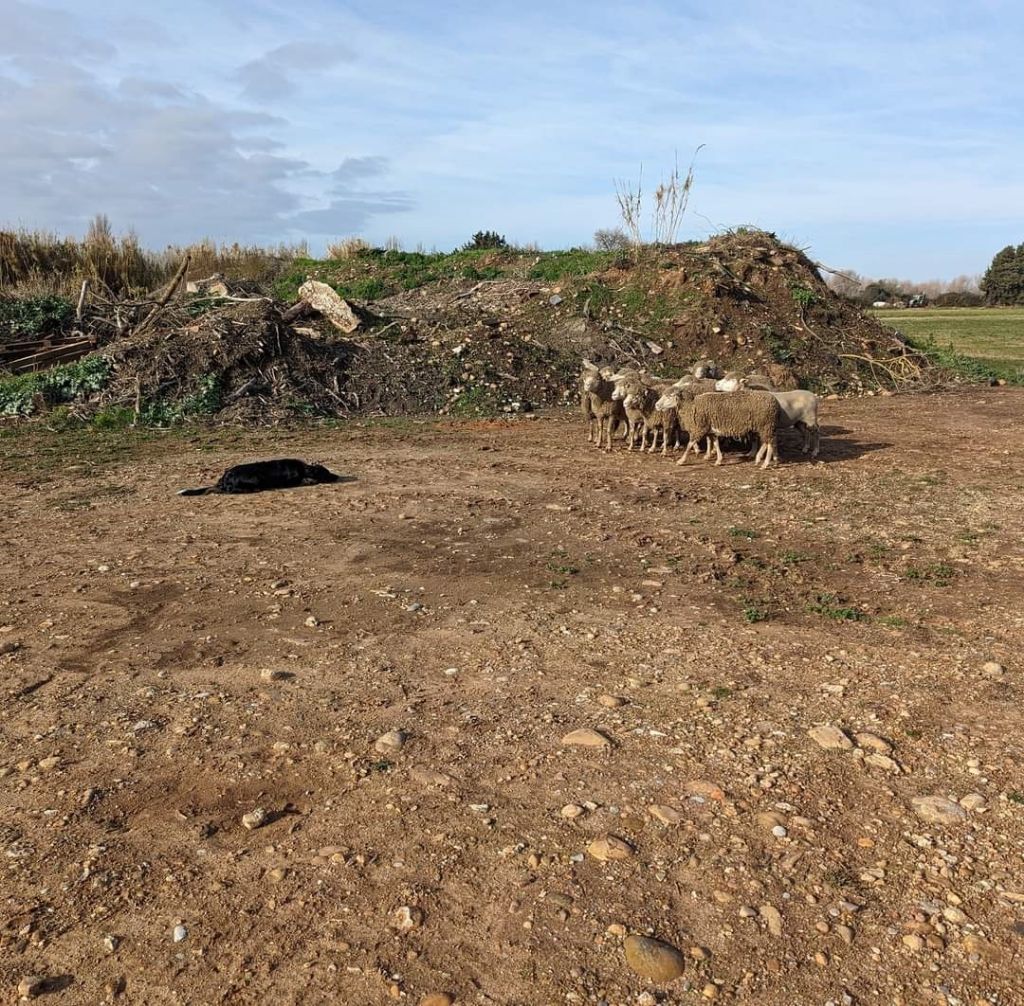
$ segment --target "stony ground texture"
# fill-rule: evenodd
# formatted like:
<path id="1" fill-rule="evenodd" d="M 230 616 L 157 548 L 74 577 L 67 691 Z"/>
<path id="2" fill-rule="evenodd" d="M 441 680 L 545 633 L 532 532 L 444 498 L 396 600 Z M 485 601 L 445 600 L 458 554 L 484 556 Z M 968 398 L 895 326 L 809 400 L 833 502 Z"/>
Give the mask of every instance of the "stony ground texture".
<path id="1" fill-rule="evenodd" d="M 1022 391 L 987 390 L 827 403 L 821 461 L 807 464 L 784 445 L 784 465 L 766 473 L 733 456 L 722 468 L 590 448 L 575 418 L 201 434 L 117 451 L 61 453 L 60 436 L 5 439 L 0 544 L 0 996 L 66 1003 L 415 1003 L 497 1004 L 874 1003 L 1021 1004 L 1024 951 L 1024 571 Z M 174 489 L 209 482 L 229 463 L 276 455 L 321 460 L 355 481 L 254 497 L 176 498 Z"/>

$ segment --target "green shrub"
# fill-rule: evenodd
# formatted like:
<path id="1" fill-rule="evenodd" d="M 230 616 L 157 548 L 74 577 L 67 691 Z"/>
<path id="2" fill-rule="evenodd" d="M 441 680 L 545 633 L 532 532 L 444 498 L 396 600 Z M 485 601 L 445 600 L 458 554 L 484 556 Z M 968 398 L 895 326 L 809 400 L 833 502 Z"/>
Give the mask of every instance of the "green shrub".
<path id="1" fill-rule="evenodd" d="M 105 357 L 92 355 L 76 362 L 57 366 L 47 371 L 21 375 L 0 381 L 0 416 L 28 416 L 34 411 L 36 396 L 41 396 L 45 404 L 49 406 L 71 401 L 83 395 L 92 394 L 102 389 L 109 379 L 111 370 L 109 361 Z"/>
<path id="2" fill-rule="evenodd" d="M 8 298 L 0 299 L 0 337 L 20 337 L 26 339 L 34 339 L 57 333 L 65 329 L 71 322 L 75 308 L 69 299 L 52 294 L 50 295 L 22 298 Z"/>

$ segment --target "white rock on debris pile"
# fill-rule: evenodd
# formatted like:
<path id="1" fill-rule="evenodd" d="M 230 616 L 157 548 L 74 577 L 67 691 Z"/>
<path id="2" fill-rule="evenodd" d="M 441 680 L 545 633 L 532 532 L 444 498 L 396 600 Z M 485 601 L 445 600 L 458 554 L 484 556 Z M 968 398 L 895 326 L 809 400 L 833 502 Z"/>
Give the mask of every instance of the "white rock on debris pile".
<path id="1" fill-rule="evenodd" d="M 967 811 L 958 804 L 940 796 L 920 796 L 912 798 L 911 805 L 916 814 L 924 821 L 935 824 L 956 824 L 967 818 Z"/>
<path id="2" fill-rule="evenodd" d="M 854 744 L 843 731 L 831 725 L 822 725 L 811 728 L 808 732 L 808 736 L 824 749 L 852 750 Z"/>
<path id="3" fill-rule="evenodd" d="M 342 332 L 348 334 L 353 332 L 360 326 L 360 320 L 347 302 L 343 299 L 327 284 L 314 280 L 307 280 L 298 290 L 299 298 L 328 320 Z"/>
<path id="4" fill-rule="evenodd" d="M 587 728 L 572 731 L 561 738 L 561 744 L 564 746 L 605 747 L 609 746 L 611 742 L 609 738 L 598 731 Z"/>
<path id="5" fill-rule="evenodd" d="M 173 928 L 172 935 L 173 942 L 178 943 L 186 939 L 188 932 L 185 926 L 180 923 Z"/>

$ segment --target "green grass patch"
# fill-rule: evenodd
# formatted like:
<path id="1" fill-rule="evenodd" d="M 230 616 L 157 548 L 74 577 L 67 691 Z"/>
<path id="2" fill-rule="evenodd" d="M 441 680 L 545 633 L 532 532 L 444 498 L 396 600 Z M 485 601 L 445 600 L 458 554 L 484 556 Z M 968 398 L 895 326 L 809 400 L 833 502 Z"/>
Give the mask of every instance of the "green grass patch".
<path id="1" fill-rule="evenodd" d="M 728 530 L 730 537 L 741 538 L 751 541 L 759 537 L 760 533 L 755 530 L 739 527 L 730 527 Z"/>
<path id="2" fill-rule="evenodd" d="M 897 310 L 881 310 L 873 312 L 878 319 L 903 333 L 915 347 L 928 355 L 934 362 L 971 380 L 1004 379 L 1015 384 L 1024 384 L 1024 308 L 924 308 Z"/>
<path id="3" fill-rule="evenodd" d="M 619 256 L 619 252 L 596 251 L 576 248 L 565 251 L 553 251 L 540 254 L 539 259 L 528 273 L 529 278 L 547 281 L 556 281 L 565 277 L 582 276 L 603 270 L 611 265 Z"/>
<path id="4" fill-rule="evenodd" d="M 753 600 L 746 600 L 743 605 L 742 612 L 744 619 L 749 623 L 753 624 L 770 620 L 772 612 L 769 605 L 761 601 Z"/>
<path id="5" fill-rule="evenodd" d="M 948 586 L 957 573 L 957 569 L 948 563 L 940 561 L 923 566 L 909 566 L 904 573 L 904 579 L 921 584 L 930 583 L 942 587 Z"/>
<path id="6" fill-rule="evenodd" d="M 818 593 L 808 607 L 809 611 L 837 621 L 865 621 L 869 618 L 863 611 L 851 605 L 843 598 L 833 593 Z"/>

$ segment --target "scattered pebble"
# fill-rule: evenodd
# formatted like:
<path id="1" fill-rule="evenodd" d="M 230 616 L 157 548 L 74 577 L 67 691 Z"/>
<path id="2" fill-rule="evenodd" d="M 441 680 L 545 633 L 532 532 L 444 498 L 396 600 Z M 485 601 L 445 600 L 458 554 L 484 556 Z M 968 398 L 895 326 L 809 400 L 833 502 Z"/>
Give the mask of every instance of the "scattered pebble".
<path id="1" fill-rule="evenodd" d="M 868 731 L 863 731 L 855 734 L 856 743 L 863 748 L 869 748 L 882 754 L 888 755 L 892 753 L 892 745 L 887 741 L 878 735 Z"/>
<path id="2" fill-rule="evenodd" d="M 627 859 L 634 855 L 635 850 L 631 844 L 613 835 L 593 840 L 588 846 L 586 851 L 593 857 L 601 861 L 611 861 Z"/>
<path id="3" fill-rule="evenodd" d="M 1005 668 L 999 663 L 995 661 L 987 661 L 982 666 L 982 671 L 985 676 L 993 679 L 997 679 L 1003 677 L 1005 673 Z"/>
<path id="4" fill-rule="evenodd" d="M 270 682 L 284 680 L 291 676 L 288 672 L 277 669 L 266 668 L 261 670 L 260 676 L 263 681 Z"/>
<path id="5" fill-rule="evenodd" d="M 244 828 L 248 830 L 254 830 L 262 827 L 268 823 L 269 817 L 268 812 L 262 807 L 258 807 L 242 816 L 241 822 Z"/>
<path id="6" fill-rule="evenodd" d="M 407 932 L 422 926 L 424 919 L 424 913 L 420 908 L 412 906 L 404 905 L 397 908 L 393 914 L 395 928 L 403 932 Z"/>
<path id="7" fill-rule="evenodd" d="M 378 753 L 387 754 L 394 754 L 401 750 L 404 746 L 408 737 L 402 730 L 394 730 L 386 733 L 377 738 L 374 744 L 374 748 Z"/>
<path id="8" fill-rule="evenodd" d="M 46 978 L 37 975 L 25 976 L 19 983 L 18 988 L 18 994 L 21 999 L 30 999 L 40 996 L 46 989 Z"/>
<path id="9" fill-rule="evenodd" d="M 679 824 L 683 819 L 683 815 L 673 807 L 665 805 L 656 804 L 649 807 L 649 813 L 655 818 L 663 824 L 667 826 L 674 826 Z"/>
<path id="10" fill-rule="evenodd" d="M 637 974 L 660 983 L 670 982 L 680 977 L 685 971 L 685 959 L 682 953 L 674 947 L 659 940 L 637 935 L 631 935 L 624 941 L 624 951 L 627 964 Z"/>
<path id="11" fill-rule="evenodd" d="M 773 936 L 780 937 L 783 932 L 783 920 L 780 912 L 773 905 L 761 905 L 758 911 L 760 916 L 765 922 L 769 932 Z"/>
<path id="12" fill-rule="evenodd" d="M 928 823 L 941 824 L 951 824 L 958 823 L 967 817 L 967 812 L 963 807 L 941 796 L 921 796 L 912 798 L 911 803 L 913 809 L 920 818 Z"/>
<path id="13" fill-rule="evenodd" d="M 453 1006 L 455 1000 L 449 993 L 434 993 L 424 996 L 419 1002 L 419 1006 Z"/>
<path id="14" fill-rule="evenodd" d="M 562 737 L 561 742 L 562 746 L 578 746 L 596 748 L 609 746 L 611 742 L 609 738 L 599 731 L 587 728 L 582 728 L 570 732 Z"/>
<path id="15" fill-rule="evenodd" d="M 172 931 L 172 939 L 174 943 L 179 943 L 185 940 L 188 935 L 187 928 L 182 924 L 177 924 Z"/>
<path id="16" fill-rule="evenodd" d="M 852 741 L 842 730 L 830 725 L 812 727 L 808 732 L 808 736 L 822 748 L 838 750 L 851 750 L 854 746 Z"/>
<path id="17" fill-rule="evenodd" d="M 576 804 L 571 803 L 563 806 L 560 811 L 560 815 L 564 818 L 571 820 L 575 819 L 583 815 L 585 811 L 583 807 Z"/>
<path id="18" fill-rule="evenodd" d="M 602 694 L 597 698 L 597 702 L 601 705 L 607 708 L 618 708 L 626 704 L 626 699 L 619 696 L 608 694 Z"/>
<path id="19" fill-rule="evenodd" d="M 449 785 L 452 781 L 452 777 L 444 773 L 425 766 L 416 765 L 409 770 L 410 777 L 416 782 L 422 785 L 445 787 Z"/>

